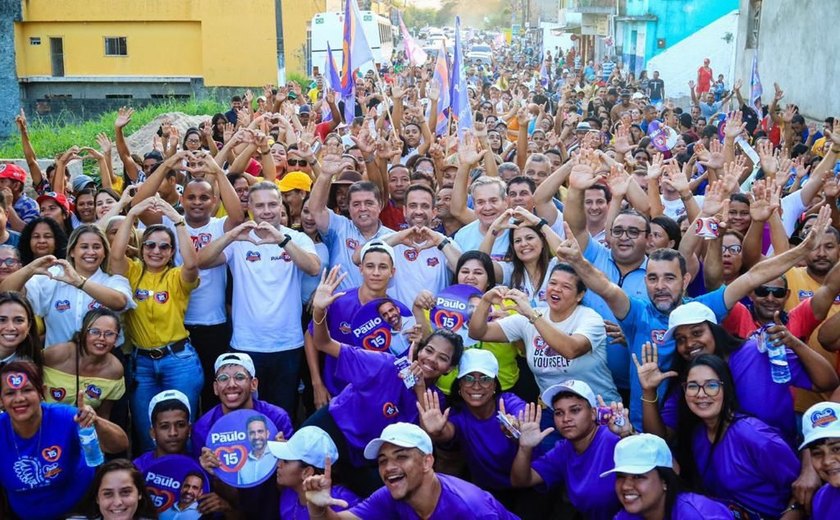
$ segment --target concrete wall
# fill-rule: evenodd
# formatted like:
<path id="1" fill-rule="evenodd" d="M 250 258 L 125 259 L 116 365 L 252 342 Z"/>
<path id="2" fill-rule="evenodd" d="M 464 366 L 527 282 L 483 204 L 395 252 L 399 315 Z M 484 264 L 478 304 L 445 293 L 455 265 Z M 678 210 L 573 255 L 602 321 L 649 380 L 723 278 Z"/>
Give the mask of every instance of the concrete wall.
<path id="1" fill-rule="evenodd" d="M 666 96 L 672 98 L 689 95 L 688 80 L 696 80 L 697 70 L 702 64 L 705 57 L 710 58 L 715 80 L 718 74 L 724 74 L 726 84 L 731 87 L 734 82 L 732 74 L 736 50 L 736 34 L 740 17 L 738 11 L 732 11 L 686 38 L 657 56 L 649 60 L 646 66 L 651 77 L 653 70 L 658 70 L 666 85 Z M 728 43 L 724 38 L 728 33 L 733 37 Z M 747 93 L 742 88 L 742 93 Z"/>
<path id="2" fill-rule="evenodd" d="M 14 117 L 20 110 L 19 100 L 20 96 L 15 69 L 15 54 L 14 47 L 15 33 L 14 22 L 20 19 L 20 2 L 0 1 L 0 101 L 0 140 L 9 137 L 15 129 Z"/>
<path id="3" fill-rule="evenodd" d="M 840 103 L 835 82 L 840 75 L 840 60 L 830 37 L 837 34 L 836 18 L 825 1 L 809 0 L 764 0 L 761 5 L 760 29 L 757 50 L 747 48 L 750 0 L 741 0 L 741 11 L 745 14 L 739 26 L 736 63 L 736 74 L 745 81 L 745 95 L 749 90 L 749 81 L 753 53 L 758 52 L 758 67 L 764 90 L 763 103 L 768 105 L 773 94 L 773 83 L 778 82 L 786 94 L 782 103 L 794 103 L 798 105 L 802 114 L 809 118 L 821 120 L 830 115 L 840 115 Z"/>

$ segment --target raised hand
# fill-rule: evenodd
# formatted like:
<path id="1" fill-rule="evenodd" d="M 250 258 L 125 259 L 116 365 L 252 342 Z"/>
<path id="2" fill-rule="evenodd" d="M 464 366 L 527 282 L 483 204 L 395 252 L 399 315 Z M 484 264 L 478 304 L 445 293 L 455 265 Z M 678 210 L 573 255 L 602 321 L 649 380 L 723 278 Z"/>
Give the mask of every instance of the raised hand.
<path id="1" fill-rule="evenodd" d="M 752 219 L 758 222 L 766 222 L 780 206 L 780 199 L 781 187 L 776 184 L 772 179 L 763 179 L 754 182 L 750 196 L 751 200 L 750 207 L 750 215 Z"/>
<path id="2" fill-rule="evenodd" d="M 436 436 L 442 433 L 448 421 L 450 410 L 449 408 L 442 412 L 440 408 L 440 403 L 436 393 L 432 390 L 426 390 L 422 398 L 417 400 L 417 406 L 421 427 L 432 436 Z"/>
<path id="3" fill-rule="evenodd" d="M 582 150 L 579 154 L 572 156 L 573 165 L 569 179 L 570 187 L 583 191 L 590 188 L 603 179 L 603 175 L 597 175 L 595 169 L 598 165 L 598 161 L 597 157 L 594 153 L 587 150 Z"/>
<path id="4" fill-rule="evenodd" d="M 346 273 L 341 273 L 341 267 L 337 265 L 327 273 L 327 269 L 323 270 L 320 283 L 313 294 L 313 299 L 312 304 L 314 309 L 325 311 L 336 299 L 345 294 L 345 292 L 334 293 L 337 288 L 347 275 Z"/>
<path id="5" fill-rule="evenodd" d="M 705 217 L 712 217 L 722 211 L 724 199 L 728 200 L 728 194 L 725 193 L 723 182 L 719 180 L 712 183 L 707 187 L 701 210 L 701 215 Z"/>
<path id="6" fill-rule="evenodd" d="M 746 131 L 746 125 L 743 121 L 741 111 L 735 111 L 729 113 L 726 120 L 726 124 L 724 130 L 724 135 L 726 139 L 734 139 Z"/>
<path id="7" fill-rule="evenodd" d="M 663 181 L 662 182 L 677 192 L 682 193 L 690 191 L 689 182 L 685 174 L 681 170 L 678 164 L 675 160 L 670 160 L 664 169 Z"/>
<path id="8" fill-rule="evenodd" d="M 116 119 L 114 124 L 115 128 L 121 129 L 131 122 L 131 117 L 134 112 L 132 108 L 126 107 L 121 107 L 118 111 L 118 115 Z"/>
<path id="9" fill-rule="evenodd" d="M 650 162 L 647 169 L 647 179 L 657 179 L 661 176 L 664 159 L 662 154 L 657 152 L 658 153 L 654 153 Z"/>
<path id="10" fill-rule="evenodd" d="M 669 378 L 678 376 L 677 371 L 670 371 L 663 373 L 658 364 L 658 347 L 650 342 L 645 342 L 642 347 L 642 362 L 640 363 L 635 353 L 631 354 L 633 362 L 636 367 L 641 385 L 644 390 L 656 390 L 663 381 Z"/>
<path id="11" fill-rule="evenodd" d="M 323 475 L 316 475 L 308 477 L 303 481 L 303 488 L 307 502 L 315 507 L 326 508 L 332 506 L 336 506 L 342 508 L 348 508 L 348 503 L 344 500 L 331 497 L 331 461 L 328 456 L 325 460 L 325 469 Z"/>
<path id="12" fill-rule="evenodd" d="M 479 163 L 483 158 L 486 151 L 478 151 L 478 141 L 472 133 L 468 132 L 464 136 L 464 141 L 460 145 L 457 153 L 459 158 L 460 164 L 467 165 L 473 165 Z"/>
<path id="13" fill-rule="evenodd" d="M 527 403 L 524 409 L 518 415 L 520 435 L 519 440 L 519 446 L 523 448 L 533 448 L 538 446 L 548 435 L 554 431 L 553 426 L 542 431 L 540 427 L 541 409 L 539 405 L 535 403 Z"/>
<path id="14" fill-rule="evenodd" d="M 816 249 L 819 246 L 823 239 L 826 231 L 830 225 L 831 221 L 831 209 L 829 205 L 825 204 L 821 206 L 816 220 L 810 231 L 799 246 L 797 246 L 809 251 Z"/>
<path id="15" fill-rule="evenodd" d="M 564 262 L 574 265 L 583 259 L 579 243 L 566 222 L 563 222 L 566 239 L 561 242 L 555 252 L 556 257 Z"/>
<path id="16" fill-rule="evenodd" d="M 619 154 L 625 154 L 629 152 L 633 149 L 630 139 L 630 134 L 629 127 L 623 124 L 619 124 L 616 130 L 614 145 L 615 152 Z"/>

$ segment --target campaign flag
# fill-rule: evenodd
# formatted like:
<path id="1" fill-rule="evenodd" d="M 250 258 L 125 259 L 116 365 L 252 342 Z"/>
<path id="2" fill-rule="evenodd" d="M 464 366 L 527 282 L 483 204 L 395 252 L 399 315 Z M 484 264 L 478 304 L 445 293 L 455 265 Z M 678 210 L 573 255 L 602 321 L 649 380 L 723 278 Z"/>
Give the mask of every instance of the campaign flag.
<path id="1" fill-rule="evenodd" d="M 549 75 L 548 69 L 546 65 L 546 60 L 543 60 L 539 73 L 540 79 L 539 81 L 543 88 L 547 88 L 550 80 Z"/>
<path id="2" fill-rule="evenodd" d="M 451 87 L 450 82 L 450 65 L 445 45 L 441 42 L 434 70 L 434 79 L 440 87 L 440 91 L 438 103 L 436 108 L 438 112 L 437 125 L 435 131 L 437 135 L 444 135 L 447 131 L 451 101 L 450 91 Z"/>
<path id="3" fill-rule="evenodd" d="M 757 53 L 754 53 L 752 61 L 750 84 L 750 103 L 757 108 L 758 114 L 761 114 L 761 96 L 763 93 L 763 89 L 759 75 L 757 59 Z"/>
<path id="4" fill-rule="evenodd" d="M 454 118 L 456 116 L 459 140 L 462 140 L 465 131 L 473 127 L 472 115 L 471 110 L 464 67 L 464 60 L 461 39 L 460 17 L 456 17 L 455 28 L 455 44 L 452 69 L 451 84 L 451 104 Z"/>
<path id="5" fill-rule="evenodd" d="M 421 66 L 425 64 L 427 60 L 427 54 L 416 42 L 407 29 L 400 14 L 399 17 L 399 22 L 403 40 L 405 53 L 411 65 L 417 66 Z"/>
<path id="6" fill-rule="evenodd" d="M 329 43 L 327 43 L 327 52 L 325 62 L 323 79 L 325 90 L 325 92 L 334 91 L 339 91 L 341 85 L 341 81 L 335 60 Z M 328 104 L 322 102 L 321 111 L 322 121 L 326 122 L 332 120 L 332 112 Z"/>
<path id="7" fill-rule="evenodd" d="M 361 15 L 356 0 L 346 0 L 344 20 L 341 79 L 339 92 L 345 104 L 344 111 L 345 123 L 349 124 L 355 115 L 355 70 L 373 60 L 373 54 L 364 33 L 361 21 Z"/>

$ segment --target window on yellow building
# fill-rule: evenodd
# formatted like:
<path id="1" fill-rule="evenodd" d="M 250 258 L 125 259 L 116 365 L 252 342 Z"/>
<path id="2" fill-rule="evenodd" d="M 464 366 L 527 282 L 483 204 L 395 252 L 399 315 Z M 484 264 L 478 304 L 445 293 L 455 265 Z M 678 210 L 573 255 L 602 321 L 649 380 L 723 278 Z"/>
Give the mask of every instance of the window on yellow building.
<path id="1" fill-rule="evenodd" d="M 105 56 L 127 56 L 127 37 L 104 37 L 105 47 Z"/>

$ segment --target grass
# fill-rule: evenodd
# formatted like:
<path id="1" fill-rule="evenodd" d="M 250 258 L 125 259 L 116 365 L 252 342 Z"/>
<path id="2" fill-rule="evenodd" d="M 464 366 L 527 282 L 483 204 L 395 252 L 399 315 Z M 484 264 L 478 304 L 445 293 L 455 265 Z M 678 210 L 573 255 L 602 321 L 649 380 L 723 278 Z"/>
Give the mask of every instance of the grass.
<path id="1" fill-rule="evenodd" d="M 117 111 L 112 111 L 90 120 L 76 123 L 69 114 L 60 114 L 49 119 L 41 120 L 35 117 L 30 117 L 28 124 L 29 137 L 36 154 L 40 158 L 51 158 L 75 145 L 97 147 L 96 135 L 103 131 L 113 139 L 114 129 L 113 124 L 117 115 Z M 228 107 L 224 104 L 212 99 L 192 99 L 186 101 L 170 100 L 156 104 L 151 104 L 135 109 L 131 122 L 124 130 L 127 136 L 153 120 L 162 113 L 171 112 L 182 112 L 189 115 L 213 114 L 226 111 Z M 23 158 L 23 153 L 20 136 L 16 135 L 0 144 L 0 158 Z"/>

